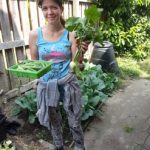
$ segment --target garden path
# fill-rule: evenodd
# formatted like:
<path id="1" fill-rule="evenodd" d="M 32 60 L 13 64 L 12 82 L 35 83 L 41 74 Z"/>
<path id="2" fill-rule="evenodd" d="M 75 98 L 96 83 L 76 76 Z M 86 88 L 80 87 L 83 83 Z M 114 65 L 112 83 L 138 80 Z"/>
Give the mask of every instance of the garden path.
<path id="1" fill-rule="evenodd" d="M 86 150 L 150 150 L 150 81 L 145 79 L 140 79 L 138 80 L 131 80 L 124 89 L 121 89 L 115 93 L 112 97 L 109 98 L 105 106 L 104 107 L 104 112 L 103 117 L 95 117 L 94 121 L 92 121 L 88 127 L 85 132 L 85 142 Z"/>

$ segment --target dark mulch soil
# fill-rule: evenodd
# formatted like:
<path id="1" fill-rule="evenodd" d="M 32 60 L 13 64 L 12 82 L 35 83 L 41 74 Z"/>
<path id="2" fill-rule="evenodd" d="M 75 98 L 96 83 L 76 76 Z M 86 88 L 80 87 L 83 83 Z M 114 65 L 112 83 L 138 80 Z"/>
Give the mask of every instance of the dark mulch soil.
<path id="1" fill-rule="evenodd" d="M 8 103 L 2 104 L 1 103 L 1 107 L 3 107 L 3 112 L 7 117 L 8 120 L 14 120 L 19 122 L 20 124 L 21 122 L 21 126 L 17 131 L 17 135 L 13 136 L 9 135 L 7 135 L 7 140 L 11 140 L 13 143 L 18 149 L 19 150 L 46 150 L 46 148 L 45 148 L 40 144 L 39 140 L 42 139 L 52 144 L 52 138 L 49 130 L 46 128 L 42 126 L 37 122 L 34 124 L 29 124 L 26 120 L 26 116 L 23 114 L 18 117 L 12 117 L 12 112 L 14 105 L 14 99 L 12 99 L 7 102 Z M 68 127 L 63 127 L 64 135 L 64 141 L 66 146 L 68 147 L 72 142 L 72 137 Z"/>

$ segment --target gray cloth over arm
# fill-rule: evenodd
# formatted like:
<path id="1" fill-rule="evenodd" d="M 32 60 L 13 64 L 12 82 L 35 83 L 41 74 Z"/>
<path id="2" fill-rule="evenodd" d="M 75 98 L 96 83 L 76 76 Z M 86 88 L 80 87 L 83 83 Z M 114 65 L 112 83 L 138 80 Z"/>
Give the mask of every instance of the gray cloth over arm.
<path id="1" fill-rule="evenodd" d="M 58 80 L 56 79 L 51 79 L 47 82 L 40 80 L 39 81 L 37 88 L 37 116 L 40 123 L 42 125 L 50 129 L 49 118 L 48 112 L 48 108 L 49 106 L 53 107 L 57 107 L 59 103 L 60 98 L 60 94 L 58 88 L 59 85 L 62 85 L 64 88 L 64 97 L 63 101 L 64 105 L 64 109 L 66 107 L 72 106 L 73 108 L 73 112 L 77 118 L 78 119 L 81 114 L 80 115 L 81 107 L 81 94 L 79 86 L 78 81 L 75 75 L 71 73 L 70 73 L 65 77 L 63 78 Z"/>

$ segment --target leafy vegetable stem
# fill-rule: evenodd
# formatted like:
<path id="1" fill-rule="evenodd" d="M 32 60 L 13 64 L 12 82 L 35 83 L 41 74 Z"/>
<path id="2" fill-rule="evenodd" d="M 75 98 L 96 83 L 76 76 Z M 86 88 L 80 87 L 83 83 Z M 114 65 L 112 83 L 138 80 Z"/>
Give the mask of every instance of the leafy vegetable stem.
<path id="1" fill-rule="evenodd" d="M 96 109 L 92 106 L 88 104 L 89 105 L 87 106 L 93 110 L 94 110 Z"/>

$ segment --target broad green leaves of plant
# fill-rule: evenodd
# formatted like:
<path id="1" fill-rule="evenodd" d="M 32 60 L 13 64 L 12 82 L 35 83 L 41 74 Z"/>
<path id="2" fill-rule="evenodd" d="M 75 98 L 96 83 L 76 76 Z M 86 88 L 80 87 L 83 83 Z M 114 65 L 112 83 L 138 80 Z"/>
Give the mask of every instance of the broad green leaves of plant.
<path id="1" fill-rule="evenodd" d="M 88 119 L 90 119 L 88 118 L 94 115 L 94 111 L 92 109 L 88 109 L 85 113 L 82 114 L 82 120 L 84 121 Z"/>
<path id="2" fill-rule="evenodd" d="M 110 75 L 105 74 L 107 73 L 103 73 L 103 72 L 100 65 L 97 65 L 97 66 L 87 62 L 86 64 L 85 62 L 85 69 L 83 70 L 80 78 L 79 81 L 80 86 L 82 95 L 82 106 L 83 108 L 82 115 L 81 119 L 85 121 L 86 120 L 90 117 L 94 115 L 98 112 L 96 108 L 100 103 L 105 103 L 109 94 L 115 89 L 116 85 L 117 81 L 118 83 L 117 77 L 110 74 Z"/>
<path id="3" fill-rule="evenodd" d="M 22 112 L 27 112 L 28 114 L 28 122 L 32 124 L 34 123 L 37 117 L 36 116 L 36 110 L 37 112 L 36 103 L 36 95 L 35 91 L 31 91 L 33 90 L 27 92 L 21 97 L 19 97 L 15 100 L 16 106 L 13 111 L 13 115 L 18 115 Z"/>
<path id="4" fill-rule="evenodd" d="M 70 31 L 73 31 L 77 29 L 79 27 L 77 26 L 82 26 L 83 27 L 85 23 L 85 20 L 81 19 L 83 18 L 77 17 L 69 17 L 66 22 L 65 24 L 66 28 Z"/>
<path id="5" fill-rule="evenodd" d="M 150 29 L 149 25 L 150 25 L 149 21 L 150 13 L 150 0 L 92 0 L 93 3 L 97 5 L 97 7 L 103 8 L 104 10 L 101 17 L 104 22 L 101 21 L 100 27 L 102 32 L 103 38 L 103 39 L 107 41 L 107 40 L 113 43 L 116 54 L 120 56 L 124 55 L 129 54 L 134 58 L 139 59 L 137 60 L 142 60 L 149 56 L 148 48 L 149 49 L 150 49 L 149 44 L 148 46 L 150 34 L 149 28 Z"/>
<path id="6" fill-rule="evenodd" d="M 89 7 L 89 9 L 85 9 L 84 14 L 87 19 L 88 19 L 91 24 L 95 25 L 96 22 L 97 24 L 100 20 L 102 9 L 96 7 L 96 5 L 91 5 L 93 6 Z"/>
<path id="7" fill-rule="evenodd" d="M 85 16 L 84 18 L 76 17 L 71 17 L 66 20 L 66 22 L 65 27 L 70 31 L 74 31 L 77 39 L 80 41 L 79 43 L 84 40 L 87 41 L 94 41 L 94 42 L 98 41 L 98 42 L 102 43 L 102 38 L 103 38 L 101 30 L 98 28 L 101 14 L 101 9 L 98 8 L 94 5 L 93 5 L 87 9 L 85 9 L 84 14 L 85 12 Z"/>

